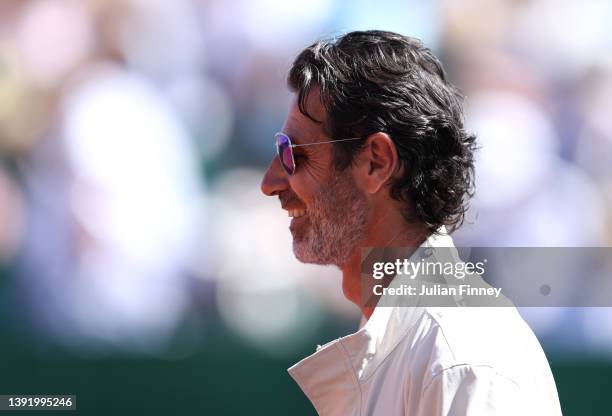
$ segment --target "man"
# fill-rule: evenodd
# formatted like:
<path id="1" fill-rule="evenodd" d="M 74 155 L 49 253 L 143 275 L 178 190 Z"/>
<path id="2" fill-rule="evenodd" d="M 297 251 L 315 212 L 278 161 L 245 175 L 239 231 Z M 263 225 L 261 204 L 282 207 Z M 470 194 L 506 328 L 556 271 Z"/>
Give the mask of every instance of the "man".
<path id="1" fill-rule="evenodd" d="M 359 331 L 318 348 L 316 353 L 288 369 L 321 415 L 557 415 L 561 413 L 556 389 L 546 357 L 532 332 L 513 308 L 451 308 L 384 306 L 364 302 L 361 252 L 364 247 L 453 247 L 446 230 L 460 226 L 473 186 L 473 156 L 476 138 L 463 131 L 461 94 L 448 82 L 439 60 L 416 39 L 384 31 L 351 32 L 335 40 L 317 42 L 300 53 L 290 71 L 287 82 L 296 95 L 281 133 L 276 135 L 278 155 L 272 161 L 262 181 L 262 192 L 277 197 L 291 218 L 294 255 L 303 263 L 334 264 L 342 270 L 344 295 L 361 308 L 365 323 Z"/>

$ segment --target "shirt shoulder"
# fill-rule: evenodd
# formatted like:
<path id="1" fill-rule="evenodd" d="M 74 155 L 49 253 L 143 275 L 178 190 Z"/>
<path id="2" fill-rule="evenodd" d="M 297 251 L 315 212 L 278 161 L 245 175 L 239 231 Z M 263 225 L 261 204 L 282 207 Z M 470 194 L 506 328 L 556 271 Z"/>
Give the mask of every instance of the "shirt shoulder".
<path id="1" fill-rule="evenodd" d="M 548 361 L 536 337 L 515 308 L 452 308 L 427 308 L 417 325 L 411 341 L 416 361 L 426 361 L 428 370 L 427 378 L 432 378 L 443 371 L 461 366 L 491 368 L 493 373 L 519 384 L 527 373 L 547 377 L 551 376 Z"/>
<path id="2" fill-rule="evenodd" d="M 413 329 L 413 333 L 407 339 L 406 349 L 411 351 L 410 372 L 411 376 L 406 387 L 413 403 L 415 395 L 419 397 L 418 403 L 440 406 L 441 414 L 463 414 L 459 409 L 466 409 L 478 405 L 490 410 L 489 414 L 506 414 L 503 409 L 515 409 L 518 401 L 528 404 L 533 409 L 540 409 L 542 414 L 561 414 L 555 383 L 545 355 L 532 331 L 514 308 L 427 308 Z"/>

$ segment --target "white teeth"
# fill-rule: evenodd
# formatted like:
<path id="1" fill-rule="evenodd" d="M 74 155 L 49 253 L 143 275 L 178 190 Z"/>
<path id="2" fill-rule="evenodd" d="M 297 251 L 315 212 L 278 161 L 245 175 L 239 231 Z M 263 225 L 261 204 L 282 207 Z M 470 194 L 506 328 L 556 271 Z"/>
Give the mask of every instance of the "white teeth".
<path id="1" fill-rule="evenodd" d="M 288 215 L 289 217 L 298 218 L 304 215 L 305 215 L 306 211 L 302 209 L 294 209 L 292 210 L 288 210 Z"/>

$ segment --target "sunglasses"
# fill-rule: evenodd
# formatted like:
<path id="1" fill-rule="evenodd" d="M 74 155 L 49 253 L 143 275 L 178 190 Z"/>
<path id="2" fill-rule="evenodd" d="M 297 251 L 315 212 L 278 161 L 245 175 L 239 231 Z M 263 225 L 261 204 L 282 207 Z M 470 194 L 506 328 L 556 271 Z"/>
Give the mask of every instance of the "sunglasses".
<path id="1" fill-rule="evenodd" d="M 276 133 L 275 136 L 277 154 L 281 164 L 286 173 L 290 176 L 294 174 L 296 169 L 295 159 L 293 152 L 293 148 L 314 145 L 337 142 L 358 140 L 362 138 L 351 138 L 334 140 L 303 144 L 293 144 L 289 136 L 284 133 Z"/>

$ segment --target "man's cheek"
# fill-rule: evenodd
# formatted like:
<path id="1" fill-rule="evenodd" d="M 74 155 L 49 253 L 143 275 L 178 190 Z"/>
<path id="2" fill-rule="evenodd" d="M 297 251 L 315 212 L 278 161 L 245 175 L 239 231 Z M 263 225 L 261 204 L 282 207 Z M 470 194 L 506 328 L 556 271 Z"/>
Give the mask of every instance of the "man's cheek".
<path id="1" fill-rule="evenodd" d="M 297 181 L 293 182 L 289 182 L 292 190 L 301 204 L 308 208 L 312 200 L 312 196 L 309 191 L 308 186 L 300 181 L 295 180 Z"/>

